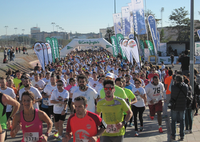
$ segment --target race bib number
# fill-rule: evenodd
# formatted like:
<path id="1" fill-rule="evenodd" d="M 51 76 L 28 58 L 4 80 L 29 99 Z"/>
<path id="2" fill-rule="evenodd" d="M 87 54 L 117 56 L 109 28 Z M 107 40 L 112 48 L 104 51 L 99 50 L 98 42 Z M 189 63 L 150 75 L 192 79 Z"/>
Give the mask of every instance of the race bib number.
<path id="1" fill-rule="evenodd" d="M 37 142 L 39 139 L 39 132 L 26 132 L 28 133 L 24 133 L 24 141 L 27 142 Z"/>
<path id="2" fill-rule="evenodd" d="M 141 100 L 141 97 L 138 95 L 137 97 L 136 95 L 137 101 L 139 101 Z"/>
<path id="3" fill-rule="evenodd" d="M 117 129 L 116 124 L 108 124 L 106 130 L 107 133 L 118 133 L 119 131 L 119 129 Z"/>
<path id="4" fill-rule="evenodd" d="M 62 104 L 56 104 L 57 107 L 62 107 L 64 105 Z"/>
<path id="5" fill-rule="evenodd" d="M 48 106 L 48 100 L 43 100 L 43 104 L 47 106 Z"/>

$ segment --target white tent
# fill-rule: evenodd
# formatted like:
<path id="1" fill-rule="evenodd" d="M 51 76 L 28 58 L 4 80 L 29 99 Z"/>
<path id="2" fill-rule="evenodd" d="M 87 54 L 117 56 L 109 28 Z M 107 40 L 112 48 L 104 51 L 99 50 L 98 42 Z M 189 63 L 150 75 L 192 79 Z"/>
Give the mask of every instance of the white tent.
<path id="1" fill-rule="evenodd" d="M 107 50 L 112 54 L 113 54 L 113 48 L 111 44 L 106 40 L 104 38 L 101 38 L 97 39 L 74 39 L 60 51 L 60 57 L 65 57 L 66 55 L 67 54 L 74 50 L 76 47 L 80 47 L 89 46 L 89 47 L 94 46 L 98 46 L 102 47 Z"/>

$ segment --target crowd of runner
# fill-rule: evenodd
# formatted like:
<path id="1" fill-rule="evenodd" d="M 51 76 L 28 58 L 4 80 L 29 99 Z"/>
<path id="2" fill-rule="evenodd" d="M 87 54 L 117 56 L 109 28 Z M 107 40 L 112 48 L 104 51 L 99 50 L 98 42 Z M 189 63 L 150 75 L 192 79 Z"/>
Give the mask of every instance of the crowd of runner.
<path id="1" fill-rule="evenodd" d="M 171 68 L 164 65 L 158 66 L 146 62 L 140 67 L 136 64 L 133 65 L 126 60 L 119 57 L 114 57 L 105 50 L 99 51 L 90 51 L 72 52 L 60 60 L 56 59 L 56 62 L 46 66 L 44 71 L 38 64 L 31 73 L 25 73 L 18 70 L 14 73 L 9 69 L 6 77 L 0 77 L 0 141 L 3 142 L 6 138 L 6 133 L 14 138 L 21 129 L 23 133 L 22 142 L 33 141 L 43 142 L 47 141 L 49 136 L 53 134 L 59 141 L 68 142 L 73 134 L 73 141 L 76 142 L 82 141 L 89 142 L 99 141 L 104 142 L 122 142 L 126 131 L 126 127 L 134 127 L 136 132 L 132 135 L 137 137 L 144 129 L 143 114 L 146 108 L 149 107 L 149 117 L 153 120 L 156 114 L 158 125 L 158 133 L 163 133 L 162 126 L 162 119 L 170 117 L 167 111 L 171 96 L 172 87 L 182 75 L 181 71 L 177 71 L 173 72 Z M 192 128 L 193 114 L 198 115 L 198 99 L 199 92 L 197 87 L 192 96 L 192 103 L 186 107 L 185 133 L 192 133 Z M 181 82 L 189 88 L 189 73 Z M 70 115 L 66 128 L 63 125 L 67 114 Z M 43 123 L 47 123 L 47 131 L 43 134 Z M 199 86 L 197 81 L 195 81 L 195 86 Z M 195 69 L 195 75 L 199 74 Z M 56 130 L 52 133 L 52 127 Z M 140 123 L 138 127 L 138 119 Z M 10 130 L 10 133 L 5 131 Z M 174 136 L 173 129 L 172 136 Z"/>

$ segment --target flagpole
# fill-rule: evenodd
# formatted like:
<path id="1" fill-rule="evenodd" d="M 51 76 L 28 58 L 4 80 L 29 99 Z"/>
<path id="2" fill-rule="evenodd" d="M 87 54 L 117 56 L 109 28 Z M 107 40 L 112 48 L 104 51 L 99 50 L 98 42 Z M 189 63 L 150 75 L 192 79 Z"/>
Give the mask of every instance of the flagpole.
<path id="1" fill-rule="evenodd" d="M 146 0 L 145 1 L 145 18 L 146 18 L 145 22 L 146 26 L 147 27 L 147 21 L 146 8 Z M 145 29 L 147 30 L 147 39 L 148 41 L 148 28 Z"/>

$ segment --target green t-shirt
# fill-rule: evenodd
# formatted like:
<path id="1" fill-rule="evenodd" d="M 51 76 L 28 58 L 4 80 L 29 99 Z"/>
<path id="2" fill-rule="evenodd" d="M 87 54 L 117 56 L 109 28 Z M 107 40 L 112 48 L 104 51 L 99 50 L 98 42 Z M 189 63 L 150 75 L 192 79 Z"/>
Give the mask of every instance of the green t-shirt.
<path id="1" fill-rule="evenodd" d="M 131 90 L 126 88 L 124 88 L 124 90 L 129 100 L 129 104 L 131 101 L 131 100 L 135 98 L 135 96 Z"/>
<path id="2" fill-rule="evenodd" d="M 21 84 L 21 79 L 18 79 L 17 77 L 13 79 L 14 84 L 17 89 L 18 89 L 19 85 L 20 82 Z"/>
<path id="3" fill-rule="evenodd" d="M 0 94 L 0 124 L 2 128 L 3 129 L 7 129 L 7 123 L 6 125 L 7 120 L 6 113 L 6 106 L 3 105 L 2 100 L 2 94 Z"/>
<path id="4" fill-rule="evenodd" d="M 115 88 L 114 96 L 116 96 L 120 98 L 125 99 L 127 98 L 127 96 L 124 90 L 120 87 L 116 85 L 114 86 Z M 105 88 L 101 89 L 100 93 L 100 97 L 101 99 L 105 98 L 105 94 L 104 89 Z"/>
<path id="5" fill-rule="evenodd" d="M 106 130 L 102 135 L 103 136 L 121 136 L 125 134 L 125 129 L 124 125 L 120 130 L 117 130 L 116 125 L 118 123 L 123 121 L 124 117 L 123 112 L 127 112 L 129 110 L 129 106 L 128 105 L 125 101 L 126 100 L 114 96 L 113 100 L 111 101 L 106 101 L 106 99 L 105 98 L 98 101 L 97 106 L 97 111 L 98 113 L 102 113 L 103 119 L 107 125 L 107 129 Z"/>

